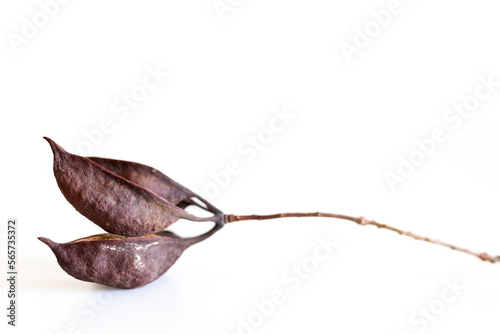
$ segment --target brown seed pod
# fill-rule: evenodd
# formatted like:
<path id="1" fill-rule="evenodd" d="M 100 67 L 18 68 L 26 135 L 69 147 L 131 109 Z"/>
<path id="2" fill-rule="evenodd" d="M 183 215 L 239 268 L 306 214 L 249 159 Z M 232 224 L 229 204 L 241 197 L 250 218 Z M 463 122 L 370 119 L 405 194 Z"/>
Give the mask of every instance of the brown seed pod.
<path id="1" fill-rule="evenodd" d="M 112 172 L 99 164 L 87 158 L 68 153 L 53 141 L 45 137 L 49 143 L 54 154 L 54 174 L 60 189 L 67 200 L 74 206 L 76 210 L 108 232 L 124 236 L 139 236 L 148 235 L 163 230 L 179 219 L 185 219 L 195 221 L 221 221 L 223 214 L 211 205 L 207 208 L 215 214 L 210 217 L 197 217 L 185 211 L 154 192 L 140 185 L 152 186 L 163 195 L 172 199 L 181 201 L 182 205 L 196 204 L 189 196 L 198 196 L 164 176 L 155 174 L 151 168 L 143 165 L 128 165 L 124 162 L 102 159 L 98 161 L 116 170 L 125 176 L 137 181 L 139 184 Z M 208 206 L 207 201 L 202 200 Z M 145 170 L 145 174 L 140 173 Z"/>
<path id="2" fill-rule="evenodd" d="M 175 205 L 181 208 L 185 208 L 189 205 L 196 205 L 215 214 L 220 213 L 220 211 L 207 201 L 200 196 L 171 179 L 167 176 L 154 168 L 138 163 L 127 161 L 118 160 L 95 157 L 88 158 L 106 169 L 126 179 L 151 191 Z M 197 198 L 205 205 L 203 206 L 194 201 L 193 198 Z"/>
<path id="3" fill-rule="evenodd" d="M 425 237 L 365 218 L 320 212 L 304 213 L 282 213 L 266 215 L 226 215 L 202 198 L 151 167 L 132 162 L 99 158 L 86 158 L 71 154 L 65 151 L 50 139 L 45 138 L 51 145 L 54 155 L 54 173 L 59 187 L 66 198 L 79 212 L 112 234 L 104 234 L 76 240 L 65 244 L 59 244 L 45 238 L 39 238 L 52 249 L 63 269 L 75 278 L 119 288 L 133 288 L 145 285 L 159 277 L 173 264 L 186 248 L 207 238 L 228 223 L 249 220 L 263 220 L 292 217 L 324 217 L 341 219 L 353 222 L 363 226 L 373 226 L 395 232 L 402 235 L 469 254 L 492 263 L 500 262 L 500 256 L 492 256 L 483 252 L 479 253 L 438 240 Z M 159 232 L 179 219 L 186 219 L 196 221 L 212 221 L 217 223 L 213 229 L 199 237 L 182 239 L 167 231 Z M 182 209 L 190 205 L 196 205 L 213 213 L 212 217 L 202 218 L 190 214 Z"/>
<path id="4" fill-rule="evenodd" d="M 117 288 L 131 289 L 143 286 L 155 280 L 166 272 L 189 246 L 206 239 L 220 229 L 224 225 L 216 224 L 211 230 L 200 236 L 191 238 L 181 238 L 170 232 L 165 231 L 155 234 L 138 237 L 127 237 L 111 234 L 101 234 L 79 239 L 66 243 L 57 243 L 42 237 L 38 238 L 49 246 L 55 255 L 60 266 L 70 275 L 80 280 L 97 283 Z"/>

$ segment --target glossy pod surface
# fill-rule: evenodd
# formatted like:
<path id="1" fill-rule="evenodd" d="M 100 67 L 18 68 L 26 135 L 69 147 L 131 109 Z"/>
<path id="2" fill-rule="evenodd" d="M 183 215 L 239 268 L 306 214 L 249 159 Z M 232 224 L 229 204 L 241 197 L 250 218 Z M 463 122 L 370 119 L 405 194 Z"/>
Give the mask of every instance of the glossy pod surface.
<path id="1" fill-rule="evenodd" d="M 55 255 L 60 266 L 70 275 L 80 280 L 97 283 L 117 288 L 129 289 L 143 286 L 155 280 L 168 270 L 188 247 L 207 238 L 223 226 L 218 224 L 208 232 L 198 237 L 190 238 L 181 238 L 171 233 L 166 231 L 151 235 L 129 238 L 111 234 L 102 234 L 80 239 L 66 243 L 57 243 L 42 237 L 38 238 L 49 246 Z"/>

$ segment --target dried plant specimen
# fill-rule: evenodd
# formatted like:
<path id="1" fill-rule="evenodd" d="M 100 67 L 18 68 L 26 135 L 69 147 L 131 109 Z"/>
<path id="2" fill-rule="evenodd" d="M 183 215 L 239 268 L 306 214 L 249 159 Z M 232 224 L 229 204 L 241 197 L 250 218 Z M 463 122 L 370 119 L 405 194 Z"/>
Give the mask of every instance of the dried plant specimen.
<path id="1" fill-rule="evenodd" d="M 133 162 L 93 157 L 89 157 L 89 159 L 115 174 L 124 178 L 155 193 L 169 202 L 181 208 L 184 208 L 189 205 L 197 205 L 215 214 L 222 212 L 200 196 L 179 184 L 168 177 L 164 174 L 151 167 L 141 164 Z M 193 201 L 193 197 L 199 200 L 206 206 L 202 206 Z"/>
<path id="2" fill-rule="evenodd" d="M 154 192 L 119 175 L 112 172 L 90 159 L 68 153 L 53 141 L 47 138 L 54 154 L 54 172 L 59 188 L 68 201 L 74 206 L 77 211 L 110 233 L 126 236 L 141 236 L 158 232 L 163 230 L 179 219 L 185 219 L 195 221 L 216 221 L 221 219 L 216 215 L 206 218 L 193 216 Z M 182 189 L 177 189 L 172 183 L 172 187 L 165 189 L 164 194 L 182 198 Z M 147 176 L 139 179 L 147 181 Z M 101 159 L 99 163 L 105 163 Z"/>
<path id="3" fill-rule="evenodd" d="M 46 238 L 38 238 L 52 249 L 60 266 L 70 275 L 80 280 L 98 283 L 113 287 L 126 289 L 140 287 L 153 281 L 165 273 L 188 247 L 207 238 L 220 229 L 223 225 L 217 224 L 208 232 L 200 236 L 191 238 L 181 238 L 170 232 L 166 231 L 140 237 L 127 237 L 111 234 L 102 234 L 88 237 L 61 244 Z"/>
<path id="4" fill-rule="evenodd" d="M 57 243 L 45 238 L 38 238 L 52 249 L 61 267 L 69 274 L 78 279 L 119 288 L 136 288 L 152 282 L 168 270 L 188 247 L 205 239 L 212 235 L 228 223 L 247 220 L 262 220 L 291 217 L 322 217 L 342 219 L 354 222 L 362 226 L 369 225 L 393 231 L 412 238 L 443 246 L 475 256 L 491 263 L 500 262 L 500 256 L 491 256 L 486 253 L 476 253 L 463 248 L 408 232 L 364 218 L 319 212 L 311 213 L 284 213 L 269 215 L 238 215 L 224 214 L 206 200 L 166 176 L 152 167 L 132 162 L 92 157 L 88 158 L 68 153 L 49 138 L 45 138 L 51 146 L 54 156 L 54 174 L 61 192 L 77 211 L 110 233 L 88 237 L 61 244 Z M 179 219 L 214 222 L 215 226 L 208 232 L 195 238 L 181 238 L 170 232 L 163 230 Z M 183 210 L 190 205 L 196 205 L 213 214 L 209 217 L 197 217 Z"/>

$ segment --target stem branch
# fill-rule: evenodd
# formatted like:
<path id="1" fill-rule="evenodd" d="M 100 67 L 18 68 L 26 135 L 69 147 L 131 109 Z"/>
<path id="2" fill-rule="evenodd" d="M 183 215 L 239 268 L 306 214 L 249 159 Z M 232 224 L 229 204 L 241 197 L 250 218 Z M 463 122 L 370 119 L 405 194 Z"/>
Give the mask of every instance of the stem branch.
<path id="1" fill-rule="evenodd" d="M 500 262 L 500 256 L 491 256 L 487 253 L 484 252 L 480 253 L 473 252 L 461 247 L 458 247 L 451 244 L 440 241 L 436 239 L 432 239 L 415 234 L 411 232 L 398 229 L 385 224 L 382 224 L 372 220 L 368 220 L 362 216 L 358 218 L 349 216 L 336 214 L 317 212 L 311 213 L 283 213 L 267 215 L 224 215 L 224 224 L 238 221 L 253 220 L 263 220 L 292 217 L 322 217 L 335 218 L 352 221 L 362 226 L 371 225 L 381 228 L 390 230 L 402 235 L 404 235 L 415 239 L 424 241 L 449 248 L 458 251 L 472 255 L 484 261 L 488 261 L 492 263 Z"/>

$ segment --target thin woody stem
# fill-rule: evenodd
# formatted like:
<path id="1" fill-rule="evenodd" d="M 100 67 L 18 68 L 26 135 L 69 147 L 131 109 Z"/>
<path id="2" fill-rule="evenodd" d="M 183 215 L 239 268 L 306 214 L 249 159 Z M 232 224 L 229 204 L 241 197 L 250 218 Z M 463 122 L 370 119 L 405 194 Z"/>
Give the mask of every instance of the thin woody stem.
<path id="1" fill-rule="evenodd" d="M 416 239 L 443 246 L 455 250 L 475 256 L 484 261 L 488 261 L 492 263 L 500 262 L 500 256 L 491 256 L 485 252 L 479 253 L 473 252 L 461 247 L 458 247 L 451 244 L 440 241 L 436 239 L 432 239 L 415 234 L 411 232 L 398 229 L 385 224 L 382 224 L 372 220 L 368 220 L 362 216 L 358 218 L 344 215 L 317 212 L 312 213 L 283 213 L 267 215 L 224 215 L 224 223 L 229 223 L 237 221 L 254 220 L 264 220 L 291 217 L 322 217 L 335 218 L 352 221 L 360 225 L 372 225 L 381 228 L 390 230 L 402 235 L 404 235 Z"/>

